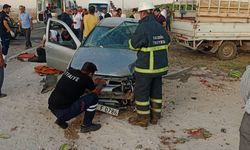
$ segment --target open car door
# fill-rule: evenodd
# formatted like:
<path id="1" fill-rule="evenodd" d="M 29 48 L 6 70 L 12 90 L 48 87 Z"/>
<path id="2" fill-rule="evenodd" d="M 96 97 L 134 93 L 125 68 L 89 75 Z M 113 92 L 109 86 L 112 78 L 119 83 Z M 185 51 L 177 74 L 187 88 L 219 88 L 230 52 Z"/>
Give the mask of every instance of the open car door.
<path id="1" fill-rule="evenodd" d="M 64 71 L 67 67 L 75 52 L 81 45 L 81 43 L 70 28 L 63 22 L 59 20 L 53 19 L 49 19 L 47 24 L 46 33 L 46 41 L 45 45 L 46 55 L 47 65 L 54 68 Z"/>

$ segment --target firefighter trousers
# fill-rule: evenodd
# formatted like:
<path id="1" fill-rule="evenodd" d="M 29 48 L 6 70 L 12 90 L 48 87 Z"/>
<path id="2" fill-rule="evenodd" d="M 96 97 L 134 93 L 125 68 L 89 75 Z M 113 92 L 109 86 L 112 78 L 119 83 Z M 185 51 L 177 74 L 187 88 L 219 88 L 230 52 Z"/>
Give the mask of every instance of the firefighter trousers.
<path id="1" fill-rule="evenodd" d="M 162 78 L 161 76 L 157 77 L 148 77 L 136 76 L 135 85 L 135 89 L 134 93 L 136 106 L 137 110 L 137 114 L 140 115 L 158 114 L 160 117 L 161 112 L 162 102 Z"/>

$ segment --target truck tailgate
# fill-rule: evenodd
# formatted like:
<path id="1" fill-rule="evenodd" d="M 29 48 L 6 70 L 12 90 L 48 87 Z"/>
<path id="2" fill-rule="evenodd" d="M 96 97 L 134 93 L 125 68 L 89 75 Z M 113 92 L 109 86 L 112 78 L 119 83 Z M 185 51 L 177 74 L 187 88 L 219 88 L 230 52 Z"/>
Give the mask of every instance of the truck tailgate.
<path id="1" fill-rule="evenodd" d="M 195 34 L 194 23 L 194 21 L 192 20 L 175 19 L 174 19 L 173 24 L 172 32 L 175 39 L 176 38 L 182 40 L 188 41 L 193 39 Z"/>

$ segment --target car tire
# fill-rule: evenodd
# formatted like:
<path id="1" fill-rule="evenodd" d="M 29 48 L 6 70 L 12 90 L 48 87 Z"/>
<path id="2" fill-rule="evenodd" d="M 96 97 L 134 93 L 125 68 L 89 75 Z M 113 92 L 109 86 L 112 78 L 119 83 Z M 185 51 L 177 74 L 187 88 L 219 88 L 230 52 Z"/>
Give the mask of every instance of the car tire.
<path id="1" fill-rule="evenodd" d="M 235 43 L 230 41 L 225 41 L 227 42 L 223 42 L 221 46 L 219 48 L 217 52 L 217 57 L 221 60 L 230 60 L 236 58 L 237 54 L 238 54 L 237 47 Z"/>

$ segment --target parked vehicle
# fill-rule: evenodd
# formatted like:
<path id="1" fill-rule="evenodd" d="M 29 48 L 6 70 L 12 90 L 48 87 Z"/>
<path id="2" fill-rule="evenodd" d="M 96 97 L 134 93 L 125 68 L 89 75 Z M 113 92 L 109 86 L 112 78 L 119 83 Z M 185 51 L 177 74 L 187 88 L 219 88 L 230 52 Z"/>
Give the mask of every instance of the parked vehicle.
<path id="1" fill-rule="evenodd" d="M 180 0 L 174 3 L 175 13 L 173 23 L 173 38 L 177 43 L 186 47 L 193 50 L 197 50 L 209 53 L 216 53 L 219 59 L 223 60 L 227 60 L 232 59 L 236 57 L 239 49 L 246 50 L 250 50 L 249 44 L 250 38 L 250 29 L 249 16 L 250 12 L 249 10 L 250 2 L 246 0 L 209 0 L 187 1 Z M 186 12 L 181 14 L 184 16 L 182 18 L 180 12 Z"/>
<path id="2" fill-rule="evenodd" d="M 128 40 L 135 31 L 138 24 L 137 20 L 129 18 L 105 18 L 96 26 L 87 38 L 82 44 L 67 25 L 61 21 L 53 19 L 49 19 L 47 26 L 46 36 L 47 38 L 45 45 L 47 64 L 52 67 L 62 70 L 64 70 L 70 67 L 80 70 L 83 64 L 88 61 L 95 63 L 98 68 L 96 75 L 106 79 L 108 81 L 108 85 L 103 90 L 102 94 L 99 96 L 100 100 L 100 104 L 106 105 L 98 108 L 98 109 L 117 116 L 117 110 L 130 103 L 133 98 L 134 80 L 132 74 L 132 66 L 136 59 L 136 52 L 132 51 L 128 49 Z M 58 41 L 51 39 L 51 34 L 57 33 L 61 36 Z M 67 40 L 62 36 L 69 33 L 70 37 L 68 36 Z M 60 27 L 51 25 L 56 23 L 61 25 Z"/>
<path id="3" fill-rule="evenodd" d="M 43 20 L 47 18 L 44 16 L 44 12 L 46 9 L 46 7 L 50 7 L 51 14 L 53 19 L 58 19 L 62 13 L 63 11 L 64 13 L 65 9 L 72 9 L 77 7 L 77 5 L 76 0 L 37 0 L 37 15 L 38 21 L 45 21 L 43 22 L 47 23 L 47 20 Z"/>
<path id="4" fill-rule="evenodd" d="M 106 9 L 108 13 L 109 11 L 110 13 L 110 0 L 89 0 L 89 2 L 88 7 L 93 6 L 98 10 L 96 11 L 103 12 L 103 9 Z"/>

